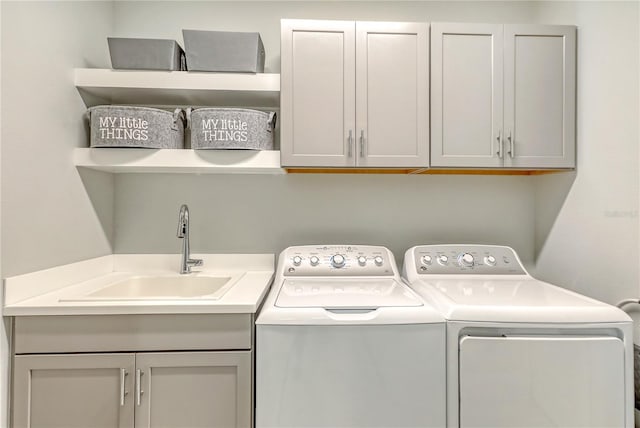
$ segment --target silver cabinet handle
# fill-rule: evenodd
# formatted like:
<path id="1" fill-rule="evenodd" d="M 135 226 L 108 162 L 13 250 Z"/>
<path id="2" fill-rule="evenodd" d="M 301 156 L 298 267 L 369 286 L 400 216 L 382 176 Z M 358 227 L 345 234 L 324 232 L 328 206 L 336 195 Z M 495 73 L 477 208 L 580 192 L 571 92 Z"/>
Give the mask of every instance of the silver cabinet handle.
<path id="1" fill-rule="evenodd" d="M 361 130 L 360 139 L 360 157 L 363 158 L 364 156 L 364 147 L 365 141 L 364 134 L 364 130 Z"/>
<path id="2" fill-rule="evenodd" d="M 509 148 L 510 146 L 508 153 L 512 159 L 513 159 L 515 155 L 514 146 L 514 142 L 512 138 L 511 131 L 512 130 L 509 130 L 509 134 L 507 138 L 509 142 Z"/>
<path id="3" fill-rule="evenodd" d="M 121 369 L 120 370 L 120 405 L 121 407 L 125 405 L 125 397 L 128 393 L 125 388 L 125 378 L 128 374 L 127 370 L 123 368 Z"/>
<path id="4" fill-rule="evenodd" d="M 353 139 L 352 130 L 349 130 L 348 141 L 347 139 L 348 145 L 348 156 L 349 158 L 352 157 L 352 153 Z"/>
<path id="5" fill-rule="evenodd" d="M 144 392 L 142 389 L 141 381 L 141 377 L 144 373 L 141 369 L 137 369 L 136 372 L 136 405 L 139 406 L 141 405 L 141 396 Z"/>
<path id="6" fill-rule="evenodd" d="M 503 157 L 503 142 L 501 136 L 501 130 L 499 130 L 498 133 L 497 139 L 498 145 L 498 149 L 496 153 L 501 160 Z"/>

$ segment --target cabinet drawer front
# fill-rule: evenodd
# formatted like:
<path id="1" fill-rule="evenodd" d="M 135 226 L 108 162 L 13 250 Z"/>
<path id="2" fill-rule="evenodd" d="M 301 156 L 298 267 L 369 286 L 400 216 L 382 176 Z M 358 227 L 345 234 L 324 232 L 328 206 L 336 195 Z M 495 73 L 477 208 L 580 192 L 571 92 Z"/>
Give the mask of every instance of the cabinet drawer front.
<path id="1" fill-rule="evenodd" d="M 180 314 L 176 315 L 127 315 L 83 316 L 49 316 L 15 317 L 14 347 L 16 354 L 72 352 L 111 352 L 138 351 L 251 349 L 253 338 L 253 317 L 249 314 L 226 314 L 204 315 Z"/>

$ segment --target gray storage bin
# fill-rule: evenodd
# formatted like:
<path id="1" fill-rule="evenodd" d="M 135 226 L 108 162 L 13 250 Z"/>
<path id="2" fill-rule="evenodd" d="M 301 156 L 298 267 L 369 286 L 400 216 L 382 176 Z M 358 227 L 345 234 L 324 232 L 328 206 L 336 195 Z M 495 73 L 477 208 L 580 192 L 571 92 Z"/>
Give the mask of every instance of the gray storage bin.
<path id="1" fill-rule="evenodd" d="M 191 149 L 236 149 L 273 150 L 274 144 L 274 133 L 276 121 L 276 112 L 264 112 L 255 110 L 235 108 L 200 108 L 195 110 L 187 109 L 187 122 L 191 132 Z"/>
<path id="2" fill-rule="evenodd" d="M 148 107 L 104 105 L 88 108 L 88 113 L 90 125 L 90 147 L 152 148 L 157 149 L 179 149 L 184 147 L 184 112 L 177 108 L 174 112 Z"/>
<path id="3" fill-rule="evenodd" d="M 186 66 L 188 71 L 237 72 L 262 73 L 264 69 L 265 53 L 263 44 L 259 33 L 246 32 L 201 31 L 195 30 L 183 30 L 186 55 Z"/>
<path id="4" fill-rule="evenodd" d="M 157 39 L 119 38 L 108 37 L 108 43 L 112 66 L 113 69 L 163 70 L 169 71 L 178 70 L 186 70 L 184 52 L 175 40 Z"/>

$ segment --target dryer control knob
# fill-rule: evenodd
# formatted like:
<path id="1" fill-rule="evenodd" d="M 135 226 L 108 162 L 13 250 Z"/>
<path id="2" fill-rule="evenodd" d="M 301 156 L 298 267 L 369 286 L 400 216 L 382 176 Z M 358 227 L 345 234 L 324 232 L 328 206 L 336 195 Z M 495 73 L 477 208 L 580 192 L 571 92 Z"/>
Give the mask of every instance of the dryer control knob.
<path id="1" fill-rule="evenodd" d="M 438 256 L 437 260 L 440 265 L 444 266 L 448 264 L 448 256 L 447 256 L 443 254 Z"/>
<path id="2" fill-rule="evenodd" d="M 317 266 L 319 264 L 320 260 L 317 256 L 313 256 L 310 258 L 310 262 L 311 266 Z"/>
<path id="3" fill-rule="evenodd" d="M 458 257 L 458 261 L 461 266 L 468 267 L 473 267 L 474 265 L 474 258 L 472 254 L 468 253 L 461 253 Z"/>
<path id="4" fill-rule="evenodd" d="M 484 259 L 485 264 L 491 266 L 496 266 L 497 261 L 495 257 L 491 255 L 487 256 Z"/>
<path id="5" fill-rule="evenodd" d="M 425 255 L 421 257 L 422 264 L 427 265 L 431 265 L 432 261 L 432 257 L 429 255 Z"/>
<path id="6" fill-rule="evenodd" d="M 374 259 L 374 261 L 375 265 L 380 266 L 382 266 L 384 260 L 382 256 L 376 256 Z"/>
<path id="7" fill-rule="evenodd" d="M 293 264 L 296 266 L 300 266 L 301 262 L 302 262 L 302 258 L 299 256 L 294 256 L 292 260 L 293 260 Z"/>
<path id="8" fill-rule="evenodd" d="M 346 261 L 344 256 L 339 254 L 336 254 L 332 256 L 331 260 L 332 266 L 336 268 L 340 268 L 344 266 Z"/>
<path id="9" fill-rule="evenodd" d="M 359 256 L 357 259 L 359 265 L 361 266 L 365 266 L 367 261 L 366 257 L 364 256 Z"/>

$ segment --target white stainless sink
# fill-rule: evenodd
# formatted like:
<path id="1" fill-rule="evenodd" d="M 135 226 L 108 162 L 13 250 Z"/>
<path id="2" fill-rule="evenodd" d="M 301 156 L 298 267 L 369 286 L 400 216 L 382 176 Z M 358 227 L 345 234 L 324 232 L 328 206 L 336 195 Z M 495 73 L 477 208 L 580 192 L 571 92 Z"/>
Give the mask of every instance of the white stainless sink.
<path id="1" fill-rule="evenodd" d="M 194 275 L 137 275 L 108 285 L 83 295 L 60 299 L 62 301 L 99 301 L 122 300 L 169 300 L 198 299 L 215 300 L 219 299 L 229 290 L 239 277 L 238 276 L 224 275 L 220 276 Z"/>

